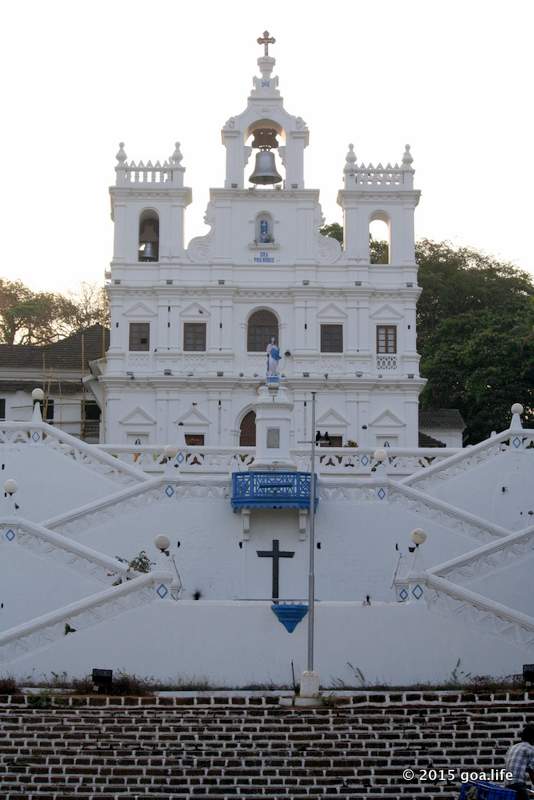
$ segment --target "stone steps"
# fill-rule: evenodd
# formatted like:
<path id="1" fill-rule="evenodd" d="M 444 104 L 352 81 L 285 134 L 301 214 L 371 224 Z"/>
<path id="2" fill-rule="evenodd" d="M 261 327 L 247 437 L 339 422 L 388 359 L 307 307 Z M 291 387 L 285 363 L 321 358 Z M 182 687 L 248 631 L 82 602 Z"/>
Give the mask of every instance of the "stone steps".
<path id="1" fill-rule="evenodd" d="M 405 781 L 402 769 L 468 770 L 502 768 L 504 754 L 525 722 L 534 718 L 534 693 L 512 692 L 485 694 L 439 692 L 383 693 L 358 692 L 338 699 L 335 705 L 314 709 L 297 709 L 280 706 L 277 696 L 119 698 L 52 696 L 44 708 L 32 707 L 30 696 L 0 697 L 0 797 L 4 800 L 98 800 L 169 798 L 257 799 L 338 797 L 367 800 L 424 797 L 452 800 L 458 797 L 460 778 L 437 782 Z"/>

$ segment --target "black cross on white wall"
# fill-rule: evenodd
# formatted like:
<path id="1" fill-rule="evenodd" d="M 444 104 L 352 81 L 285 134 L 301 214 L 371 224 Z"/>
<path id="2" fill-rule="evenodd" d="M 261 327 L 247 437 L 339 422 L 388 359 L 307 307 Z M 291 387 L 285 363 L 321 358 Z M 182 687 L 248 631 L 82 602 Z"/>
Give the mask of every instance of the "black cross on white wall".
<path id="1" fill-rule="evenodd" d="M 279 599 L 279 576 L 280 558 L 293 558 L 294 554 L 294 551 L 281 551 L 279 548 L 279 540 L 275 539 L 272 543 L 272 551 L 256 551 L 259 558 L 272 558 L 272 599 Z"/>

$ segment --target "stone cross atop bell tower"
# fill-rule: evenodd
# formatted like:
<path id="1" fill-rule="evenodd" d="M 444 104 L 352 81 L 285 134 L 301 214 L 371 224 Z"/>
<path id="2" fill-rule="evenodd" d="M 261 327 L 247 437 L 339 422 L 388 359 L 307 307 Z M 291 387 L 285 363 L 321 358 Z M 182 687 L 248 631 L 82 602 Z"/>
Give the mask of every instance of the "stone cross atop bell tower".
<path id="1" fill-rule="evenodd" d="M 259 69 L 261 74 L 261 78 L 254 77 L 253 82 L 254 88 L 252 92 L 252 96 L 279 96 L 278 85 L 278 77 L 271 77 L 276 61 L 274 57 L 269 56 L 269 45 L 275 43 L 276 39 L 269 35 L 269 31 L 264 31 L 263 35 L 257 39 L 257 43 L 264 46 L 264 54 L 257 61 Z"/>

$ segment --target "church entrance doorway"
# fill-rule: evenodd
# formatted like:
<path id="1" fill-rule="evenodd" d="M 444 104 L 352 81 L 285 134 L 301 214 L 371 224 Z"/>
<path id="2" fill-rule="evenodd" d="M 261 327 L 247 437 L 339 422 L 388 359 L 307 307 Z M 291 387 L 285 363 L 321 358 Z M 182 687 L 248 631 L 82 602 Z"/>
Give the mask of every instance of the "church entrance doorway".
<path id="1" fill-rule="evenodd" d="M 244 447 L 256 447 L 256 415 L 254 411 L 250 411 L 242 418 L 240 426 L 240 435 L 239 446 Z"/>

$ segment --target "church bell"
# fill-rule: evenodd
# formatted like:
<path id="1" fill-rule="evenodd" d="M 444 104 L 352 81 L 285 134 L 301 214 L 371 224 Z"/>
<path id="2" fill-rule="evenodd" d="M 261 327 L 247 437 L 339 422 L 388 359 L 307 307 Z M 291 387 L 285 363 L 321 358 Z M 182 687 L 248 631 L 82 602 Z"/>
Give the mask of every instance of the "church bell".
<path id="1" fill-rule="evenodd" d="M 256 161 L 254 170 L 249 179 L 250 182 L 263 185 L 275 184 L 281 182 L 282 178 L 277 171 L 274 154 L 271 150 L 278 147 L 275 130 L 268 128 L 259 128 L 254 131 L 254 138 L 252 144 L 252 148 L 259 148 L 259 152 L 256 155 Z"/>
<path id="2" fill-rule="evenodd" d="M 249 177 L 249 181 L 256 184 L 266 185 L 278 183 L 282 181 L 282 177 L 277 171 L 275 161 L 274 153 L 268 150 L 260 150 L 256 155 L 256 161 L 254 171 Z"/>
<path id="3" fill-rule="evenodd" d="M 157 259 L 154 242 L 148 241 L 144 244 L 144 248 L 142 252 L 141 259 L 143 261 L 156 261 Z"/>

